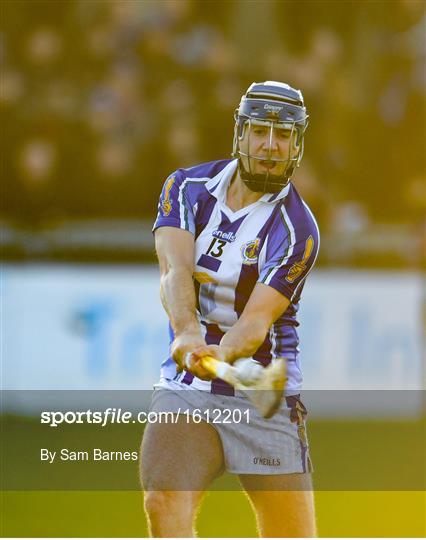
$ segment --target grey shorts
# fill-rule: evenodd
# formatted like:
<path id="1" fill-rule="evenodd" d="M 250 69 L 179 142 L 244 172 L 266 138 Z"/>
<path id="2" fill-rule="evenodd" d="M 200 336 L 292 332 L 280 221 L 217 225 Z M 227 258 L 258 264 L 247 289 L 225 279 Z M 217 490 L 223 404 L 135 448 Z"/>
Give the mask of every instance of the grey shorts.
<path id="1" fill-rule="evenodd" d="M 261 417 L 249 400 L 243 397 L 225 396 L 194 389 L 184 388 L 176 382 L 163 379 L 161 385 L 154 390 L 150 410 L 156 412 L 170 412 L 185 416 L 189 421 L 204 421 L 209 423 L 217 430 L 222 444 L 226 471 L 236 474 L 283 474 L 311 472 L 312 468 L 304 418 L 305 409 L 296 395 L 285 398 L 278 412 L 269 420 Z"/>

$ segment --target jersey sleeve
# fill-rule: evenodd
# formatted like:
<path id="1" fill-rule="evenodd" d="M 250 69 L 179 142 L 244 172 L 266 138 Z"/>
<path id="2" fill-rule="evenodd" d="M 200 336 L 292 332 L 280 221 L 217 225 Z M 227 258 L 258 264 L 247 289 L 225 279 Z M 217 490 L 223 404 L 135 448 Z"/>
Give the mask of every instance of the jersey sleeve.
<path id="1" fill-rule="evenodd" d="M 266 260 L 263 268 L 260 273 L 258 281 L 274 288 L 291 301 L 314 264 L 319 250 L 319 236 L 318 229 L 313 227 L 303 227 L 298 230 L 288 230 L 288 235 L 282 240 L 272 237 L 268 242 Z"/>
<path id="2" fill-rule="evenodd" d="M 190 203 L 187 191 L 188 185 L 184 180 L 178 171 L 169 176 L 165 182 L 159 200 L 157 217 L 153 227 L 153 231 L 162 226 L 167 226 L 179 228 L 187 230 L 193 234 L 195 233 L 195 224 L 193 207 Z"/>

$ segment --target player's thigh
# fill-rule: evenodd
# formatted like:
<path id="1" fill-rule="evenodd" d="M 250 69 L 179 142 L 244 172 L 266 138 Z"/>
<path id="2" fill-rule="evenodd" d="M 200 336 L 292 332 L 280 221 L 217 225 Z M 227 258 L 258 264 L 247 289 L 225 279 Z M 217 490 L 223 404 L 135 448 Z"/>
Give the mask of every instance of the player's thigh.
<path id="1" fill-rule="evenodd" d="M 144 433 L 141 450 L 141 479 L 144 490 L 201 491 L 207 488 L 211 481 L 223 472 L 224 464 L 222 445 L 218 434 L 212 426 L 204 422 L 195 423 L 184 415 L 180 415 L 176 423 L 158 423 L 148 424 Z"/>
<path id="2" fill-rule="evenodd" d="M 295 474 L 269 475 L 239 475 L 240 482 L 254 504 L 261 509 L 272 510 L 279 509 L 283 502 L 297 501 L 304 506 L 313 510 L 312 485 L 311 475 L 308 473 L 293 473 Z"/>
<path id="3" fill-rule="evenodd" d="M 307 473 L 296 473 L 292 474 L 261 475 L 251 474 L 240 474 L 238 478 L 246 491 L 261 492 L 259 493 L 270 491 L 312 491 L 312 483 L 311 474 Z"/>
<path id="4" fill-rule="evenodd" d="M 265 536 L 274 532 L 280 536 L 287 535 L 314 536 L 316 532 L 314 503 L 311 476 L 308 472 L 282 475 L 239 475 L 240 481 L 255 509 L 260 527 Z"/>

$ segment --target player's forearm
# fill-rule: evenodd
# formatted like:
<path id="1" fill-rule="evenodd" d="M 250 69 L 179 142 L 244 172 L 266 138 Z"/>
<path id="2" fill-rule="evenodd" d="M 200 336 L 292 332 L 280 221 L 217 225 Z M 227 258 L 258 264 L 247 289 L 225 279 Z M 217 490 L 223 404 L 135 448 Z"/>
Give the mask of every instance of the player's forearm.
<path id="1" fill-rule="evenodd" d="M 183 333 L 200 333 L 200 328 L 196 313 L 196 300 L 192 276 L 187 269 L 177 269 L 171 268 L 162 275 L 160 282 L 160 291 L 162 303 L 169 317 L 175 336 L 175 337 Z"/>
<path id="2" fill-rule="evenodd" d="M 231 363 L 240 358 L 250 357 L 257 351 L 264 341 L 269 329 L 269 325 L 266 321 L 258 320 L 249 320 L 239 319 L 235 325 L 227 332 L 220 342 L 220 346 L 224 353 L 226 361 Z"/>

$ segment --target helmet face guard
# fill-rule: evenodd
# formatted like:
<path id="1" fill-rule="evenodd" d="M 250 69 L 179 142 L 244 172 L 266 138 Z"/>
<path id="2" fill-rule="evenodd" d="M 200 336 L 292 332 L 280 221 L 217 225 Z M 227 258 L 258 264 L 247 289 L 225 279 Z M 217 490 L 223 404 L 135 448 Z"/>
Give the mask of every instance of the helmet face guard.
<path id="1" fill-rule="evenodd" d="M 299 165 L 303 155 L 303 145 L 304 133 L 308 124 L 308 119 L 301 92 L 283 83 L 268 81 L 264 83 L 253 83 L 243 97 L 235 114 L 235 122 L 233 152 L 233 156 L 238 158 L 239 174 L 251 191 L 270 193 L 276 193 L 280 191 L 288 184 L 295 168 Z M 255 126 L 261 126 L 269 131 L 268 135 L 267 154 L 259 155 L 252 154 L 250 150 L 250 143 Z M 278 158 L 273 156 L 272 147 L 274 131 L 283 130 L 288 131 L 289 139 L 288 156 Z M 252 166 L 257 161 L 268 165 L 266 173 L 255 173 Z M 285 163 L 284 170 L 278 174 L 271 172 L 275 164 Z M 246 146 L 247 150 L 241 149 L 241 142 L 245 134 L 247 134 Z"/>

